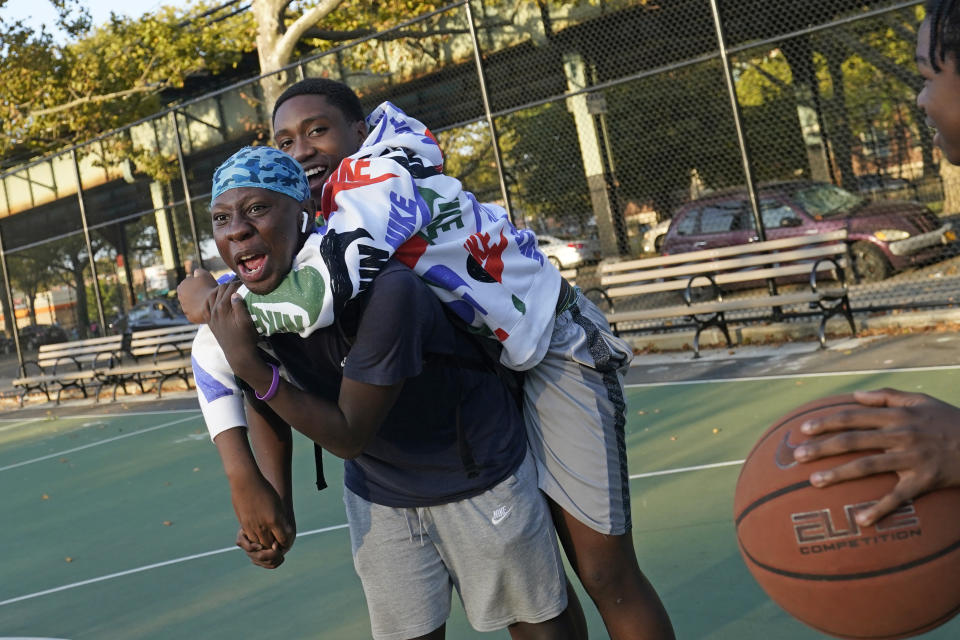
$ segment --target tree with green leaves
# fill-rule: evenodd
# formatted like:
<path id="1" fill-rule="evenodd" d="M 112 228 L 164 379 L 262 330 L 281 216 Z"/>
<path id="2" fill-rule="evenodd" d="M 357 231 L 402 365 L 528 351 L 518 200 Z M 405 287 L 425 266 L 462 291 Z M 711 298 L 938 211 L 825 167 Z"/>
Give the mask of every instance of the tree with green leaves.
<path id="1" fill-rule="evenodd" d="M 212 4 L 205 0 L 183 7 L 165 7 L 137 18 L 112 16 L 108 23 L 93 28 L 79 0 L 51 0 L 61 13 L 60 23 L 71 38 L 61 43 L 44 27 L 37 31 L 20 21 L 0 22 L 0 56 L 5 60 L 0 69 L 0 118 L 6 123 L 0 135 L 0 153 L 5 167 L 24 162 L 29 158 L 76 143 L 156 113 L 163 107 L 163 93 L 183 86 L 188 77 L 204 74 L 215 74 L 238 64 L 243 54 L 252 50 L 254 26 L 250 14 L 242 13 L 220 19 Z"/>

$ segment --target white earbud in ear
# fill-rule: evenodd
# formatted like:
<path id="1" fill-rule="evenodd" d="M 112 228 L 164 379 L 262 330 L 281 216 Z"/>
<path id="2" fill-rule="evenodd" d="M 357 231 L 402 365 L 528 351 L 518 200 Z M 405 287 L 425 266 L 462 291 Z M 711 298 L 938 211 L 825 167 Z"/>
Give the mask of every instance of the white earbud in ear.
<path id="1" fill-rule="evenodd" d="M 302 220 L 301 233 L 305 233 L 309 222 L 309 213 L 305 210 L 302 211 L 303 216 Z"/>

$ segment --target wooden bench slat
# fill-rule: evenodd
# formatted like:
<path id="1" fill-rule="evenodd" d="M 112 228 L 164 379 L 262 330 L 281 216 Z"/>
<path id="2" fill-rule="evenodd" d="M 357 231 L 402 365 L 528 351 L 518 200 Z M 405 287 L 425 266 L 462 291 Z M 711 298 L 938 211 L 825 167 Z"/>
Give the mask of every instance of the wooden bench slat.
<path id="1" fill-rule="evenodd" d="M 146 330 L 133 332 L 134 338 L 144 338 L 171 335 L 172 334 L 196 334 L 198 325 L 188 324 L 186 325 L 179 325 L 163 328 Z"/>
<path id="2" fill-rule="evenodd" d="M 710 269 L 717 273 L 729 270 L 769 264 L 807 260 L 812 261 L 817 258 L 843 254 L 847 251 L 843 244 L 829 244 L 803 249 L 754 255 L 743 257 L 683 265 L 670 268 L 659 268 L 634 271 L 601 277 L 601 284 L 605 286 L 647 279 L 664 279 L 680 277 L 704 272 Z"/>
<path id="3" fill-rule="evenodd" d="M 690 305 L 678 305 L 640 310 L 610 313 L 606 315 L 608 322 L 613 323 L 653 319 L 664 317 L 676 317 L 698 315 L 725 311 L 744 310 L 805 304 L 823 299 L 840 298 L 843 294 L 843 290 L 830 290 L 816 293 L 806 292 L 773 296 L 742 298 L 717 302 L 707 302 Z"/>
<path id="4" fill-rule="evenodd" d="M 748 282 L 755 280 L 764 280 L 770 278 L 779 278 L 810 274 L 813 265 L 809 263 L 803 263 L 766 269 L 759 269 L 741 272 L 718 274 L 715 278 L 718 285 Z M 607 295 L 612 298 L 670 291 L 679 291 L 686 288 L 689 279 L 677 279 L 641 285 L 630 285 L 619 287 L 610 287 L 605 290 Z M 819 265 L 817 271 L 820 272 L 833 270 L 835 266 L 827 261 Z M 700 284 L 709 286 L 709 282 L 704 278 Z M 841 261 L 840 266 L 845 266 Z"/>
<path id="5" fill-rule="evenodd" d="M 601 265 L 601 273 L 635 269 L 642 269 L 696 261 L 703 261 L 762 251 L 775 250 L 819 243 L 835 242 L 847 239 L 847 230 L 838 230 L 829 233 L 795 236 L 762 242 L 747 243 L 712 249 L 681 253 L 665 256 L 621 262 L 605 263 Z"/>
<path id="6" fill-rule="evenodd" d="M 120 345 L 123 335 L 111 335 L 109 336 L 73 341 L 56 343 L 52 343 L 41 345 L 38 350 L 38 353 L 44 353 L 48 351 L 54 351 L 64 349 L 70 349 L 82 347 L 95 347 L 99 345 L 116 343 Z"/>

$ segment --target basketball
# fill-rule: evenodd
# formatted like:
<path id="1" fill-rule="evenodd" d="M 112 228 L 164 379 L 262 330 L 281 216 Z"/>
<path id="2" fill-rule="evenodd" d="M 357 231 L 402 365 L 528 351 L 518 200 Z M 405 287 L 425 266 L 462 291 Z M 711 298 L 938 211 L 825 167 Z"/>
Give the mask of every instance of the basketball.
<path id="1" fill-rule="evenodd" d="M 799 465 L 793 458 L 793 449 L 808 439 L 799 430 L 806 419 L 823 417 L 840 410 L 861 406 L 849 394 L 815 400 L 790 412 L 768 429 L 759 439 L 747 457 L 737 481 L 734 500 L 734 515 L 739 548 L 749 571 L 772 600 L 797 619 L 826 634 L 849 639 L 891 639 L 912 637 L 949 621 L 960 608 L 960 489 L 946 489 L 928 493 L 905 505 L 872 526 L 862 528 L 854 519 L 856 513 L 889 492 L 898 480 L 895 473 L 884 473 L 823 488 L 812 487 L 807 480 L 813 471 L 832 468 L 865 454 L 860 451 Z"/>

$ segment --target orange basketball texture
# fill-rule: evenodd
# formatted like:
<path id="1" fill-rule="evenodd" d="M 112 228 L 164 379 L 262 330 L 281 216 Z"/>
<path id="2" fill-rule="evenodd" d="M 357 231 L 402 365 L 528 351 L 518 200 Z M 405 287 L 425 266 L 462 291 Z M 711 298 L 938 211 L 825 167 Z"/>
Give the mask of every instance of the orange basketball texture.
<path id="1" fill-rule="evenodd" d="M 896 483 L 897 475 L 886 473 L 818 489 L 808 484 L 809 475 L 815 470 L 831 468 L 865 454 L 847 454 L 805 464 L 794 463 L 791 450 L 808 439 L 799 430 L 805 420 L 860 406 L 851 395 L 840 395 L 809 402 L 781 418 L 762 435 L 744 462 L 735 490 L 734 513 L 738 544 L 750 572 L 770 597 L 794 617 L 823 632 L 842 638 L 891 639 L 911 637 L 945 623 L 960 611 L 960 489 L 945 489 L 923 495 L 871 527 L 861 527 L 852 519 L 856 511 L 886 494 Z"/>

